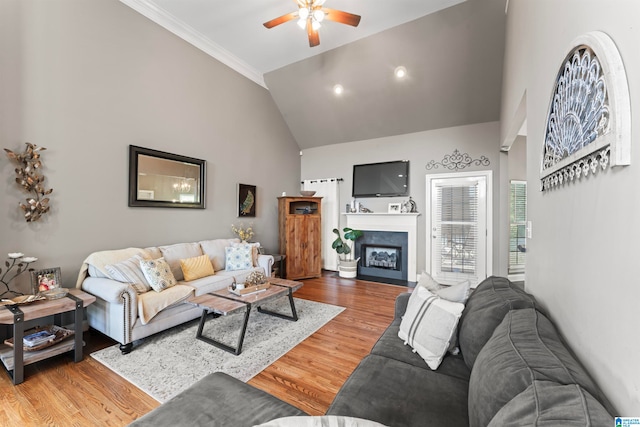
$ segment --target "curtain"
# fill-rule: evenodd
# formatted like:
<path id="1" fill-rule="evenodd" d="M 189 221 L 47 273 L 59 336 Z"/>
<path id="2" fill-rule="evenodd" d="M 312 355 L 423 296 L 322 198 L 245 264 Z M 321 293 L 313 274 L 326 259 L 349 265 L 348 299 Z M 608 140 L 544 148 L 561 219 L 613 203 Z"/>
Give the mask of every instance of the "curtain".
<path id="1" fill-rule="evenodd" d="M 337 271 L 338 269 L 338 258 L 337 254 L 331 245 L 336 236 L 334 234 L 332 230 L 339 227 L 339 189 L 338 184 L 341 179 L 335 178 L 322 179 L 306 180 L 302 182 L 304 190 L 316 191 L 315 197 L 322 197 L 322 210 L 321 215 L 322 233 L 322 251 L 323 269 Z"/>

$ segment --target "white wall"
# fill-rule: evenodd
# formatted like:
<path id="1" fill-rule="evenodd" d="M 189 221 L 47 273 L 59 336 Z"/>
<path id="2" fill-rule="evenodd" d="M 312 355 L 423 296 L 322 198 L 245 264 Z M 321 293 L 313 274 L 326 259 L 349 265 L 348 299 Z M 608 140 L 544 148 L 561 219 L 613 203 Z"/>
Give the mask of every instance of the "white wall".
<path id="1" fill-rule="evenodd" d="M 533 224 L 533 237 L 527 244 L 526 286 L 547 309 L 572 348 L 603 389 L 620 415 L 633 416 L 640 414 L 640 379 L 638 327 L 638 302 L 640 298 L 640 288 L 636 271 L 640 226 L 637 220 L 640 201 L 637 185 L 640 180 L 640 150 L 637 144 L 637 134 L 640 88 L 637 83 L 640 67 L 637 42 L 640 38 L 640 2 L 632 0 L 522 0 L 509 2 L 501 138 L 505 138 L 521 97 L 526 93 L 527 129 L 527 165 L 529 217 Z M 573 39 L 594 29 L 603 31 L 611 36 L 620 51 L 629 81 L 632 118 L 632 157 L 630 166 L 611 169 L 598 176 L 543 194 L 539 190 L 539 174 L 547 112 L 555 78 Z"/>
<path id="2" fill-rule="evenodd" d="M 22 151 L 26 141 L 48 148 L 43 154 L 46 185 L 53 188 L 51 210 L 39 223 L 25 223 L 17 204 L 27 196 L 15 183 L 14 166 L 2 152 L 0 159 L 0 263 L 6 253 L 19 251 L 40 258 L 33 268 L 61 267 L 65 286 L 73 286 L 83 260 L 93 251 L 135 246 L 140 247 L 233 236 L 230 226 L 237 221 L 236 183 L 257 185 L 256 239 L 272 250 L 277 250 L 277 196 L 283 191 L 295 192 L 299 187 L 299 149 L 267 91 L 115 0 L 1 0 L 0 9 L 0 147 Z M 207 160 L 206 205 L 205 210 L 142 208 L 128 208 L 128 148 L 131 144 Z"/>
<path id="3" fill-rule="evenodd" d="M 499 194 L 500 184 L 500 161 L 506 160 L 499 153 L 499 124 L 495 122 L 486 123 L 449 128 L 326 146 L 303 150 L 301 165 L 302 179 L 330 178 L 335 177 L 345 179 L 340 185 L 340 211 L 345 212 L 345 205 L 351 201 L 353 165 L 405 159 L 410 161 L 410 195 L 416 203 L 420 213 L 425 213 L 425 174 L 452 172 L 442 168 L 428 170 L 424 167 L 432 160 L 440 163 L 445 155 L 450 154 L 456 149 L 463 153 L 468 153 L 472 159 L 477 159 L 484 155 L 491 161 L 489 166 L 471 166 L 462 171 L 493 170 L 494 206 L 494 230 L 499 230 L 498 224 L 505 223 L 500 217 L 499 203 L 508 203 L 508 193 L 503 200 Z M 425 270 L 426 233 L 425 216 L 421 214 L 418 218 L 418 272 Z M 503 236 L 494 238 L 494 274 L 506 275 L 507 267 L 507 256 L 499 256 L 500 247 L 505 251 L 506 240 Z M 386 198 L 358 198 L 364 206 L 376 212 L 387 212 L 389 202 L 403 202 L 409 199 L 400 197 Z M 345 216 L 341 215 L 341 227 L 345 226 Z"/>

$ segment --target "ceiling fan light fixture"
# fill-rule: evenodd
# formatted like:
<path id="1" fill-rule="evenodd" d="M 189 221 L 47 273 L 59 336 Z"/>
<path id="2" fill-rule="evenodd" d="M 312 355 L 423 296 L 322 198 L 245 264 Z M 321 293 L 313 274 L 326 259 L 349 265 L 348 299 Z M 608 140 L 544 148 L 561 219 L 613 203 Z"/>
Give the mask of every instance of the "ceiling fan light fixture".
<path id="1" fill-rule="evenodd" d="M 325 13 L 320 9 L 316 9 L 313 13 L 313 19 L 319 23 L 323 21 L 325 17 Z"/>
<path id="2" fill-rule="evenodd" d="M 302 8 L 299 8 L 298 14 L 300 18 L 306 20 L 309 16 L 309 9 L 305 7 L 300 7 Z"/>
<path id="3" fill-rule="evenodd" d="M 315 31 L 317 31 L 321 26 L 320 22 L 313 20 L 312 23 L 312 29 Z"/>
<path id="4" fill-rule="evenodd" d="M 305 29 L 306 27 L 307 20 L 302 18 L 298 20 L 297 24 L 301 29 Z"/>
<path id="5" fill-rule="evenodd" d="M 399 79 L 403 79 L 407 75 L 407 71 L 405 67 L 403 66 L 398 66 L 394 71 L 395 76 Z"/>

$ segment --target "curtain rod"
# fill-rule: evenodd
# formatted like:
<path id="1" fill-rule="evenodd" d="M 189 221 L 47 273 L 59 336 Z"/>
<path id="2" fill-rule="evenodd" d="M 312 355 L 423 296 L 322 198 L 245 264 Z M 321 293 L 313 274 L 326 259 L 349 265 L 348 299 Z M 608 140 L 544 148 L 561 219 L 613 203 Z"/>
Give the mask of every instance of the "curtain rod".
<path id="1" fill-rule="evenodd" d="M 330 179 L 322 179 L 308 180 L 310 183 L 321 182 L 337 181 L 340 182 L 345 180 L 342 178 L 332 178 Z M 301 184 L 304 184 L 305 182 L 306 181 L 301 181 Z"/>

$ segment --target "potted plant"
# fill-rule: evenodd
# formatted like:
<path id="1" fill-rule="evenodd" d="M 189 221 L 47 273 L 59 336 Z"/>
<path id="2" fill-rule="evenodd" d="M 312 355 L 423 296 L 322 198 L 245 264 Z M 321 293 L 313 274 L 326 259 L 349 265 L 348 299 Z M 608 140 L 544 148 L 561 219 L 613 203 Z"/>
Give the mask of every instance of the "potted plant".
<path id="1" fill-rule="evenodd" d="M 353 255 L 353 244 L 358 238 L 362 237 L 363 233 L 361 230 L 356 230 L 346 227 L 343 229 L 344 237 L 340 237 L 340 232 L 336 227 L 332 230 L 337 236 L 336 240 L 332 243 L 332 248 L 335 249 L 339 256 L 339 277 L 354 278 L 357 276 L 357 265 L 359 258 L 354 260 Z"/>

